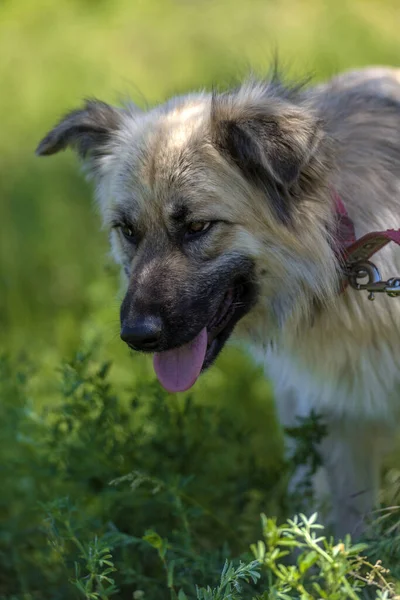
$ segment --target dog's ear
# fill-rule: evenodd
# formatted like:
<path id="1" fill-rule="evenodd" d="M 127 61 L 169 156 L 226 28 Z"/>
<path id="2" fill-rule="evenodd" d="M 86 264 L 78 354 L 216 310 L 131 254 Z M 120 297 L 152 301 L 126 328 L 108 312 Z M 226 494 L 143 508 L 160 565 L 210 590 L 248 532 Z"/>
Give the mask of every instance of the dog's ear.
<path id="1" fill-rule="evenodd" d="M 39 144 L 36 150 L 36 155 L 50 155 L 70 147 L 74 148 L 81 158 L 89 157 L 96 158 L 108 153 L 107 146 L 112 136 L 120 127 L 122 115 L 122 111 L 107 104 L 96 100 L 87 100 L 83 109 L 72 111 L 63 118 L 59 122 L 45 137 Z"/>
<path id="2" fill-rule="evenodd" d="M 211 122 L 213 143 L 225 156 L 236 164 L 245 178 L 268 194 L 281 220 L 288 221 L 289 215 L 291 191 L 309 165 L 317 150 L 322 137 L 322 130 L 317 119 L 306 111 L 290 102 L 267 97 L 262 101 L 252 102 L 251 95 L 248 100 L 241 98 L 217 96 L 212 100 Z"/>

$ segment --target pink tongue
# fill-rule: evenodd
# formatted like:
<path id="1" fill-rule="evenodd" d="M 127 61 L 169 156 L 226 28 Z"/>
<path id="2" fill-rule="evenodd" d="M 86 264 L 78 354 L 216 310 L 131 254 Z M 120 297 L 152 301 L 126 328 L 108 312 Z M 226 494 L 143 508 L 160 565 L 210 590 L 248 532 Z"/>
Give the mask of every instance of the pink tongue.
<path id="1" fill-rule="evenodd" d="M 207 348 L 207 330 L 205 327 L 195 339 L 185 345 L 175 349 L 155 354 L 153 361 L 154 368 L 159 381 L 166 390 L 170 392 L 182 392 L 187 390 L 193 386 L 201 372 Z"/>

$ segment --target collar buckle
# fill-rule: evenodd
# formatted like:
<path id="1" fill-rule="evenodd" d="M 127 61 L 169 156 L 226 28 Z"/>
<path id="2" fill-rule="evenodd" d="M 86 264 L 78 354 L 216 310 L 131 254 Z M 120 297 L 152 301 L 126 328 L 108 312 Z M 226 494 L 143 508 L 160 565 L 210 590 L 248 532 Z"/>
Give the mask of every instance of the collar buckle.
<path id="1" fill-rule="evenodd" d="M 352 288 L 358 290 L 365 290 L 369 292 L 368 299 L 372 301 L 375 299 L 375 293 L 385 293 L 390 297 L 400 296 L 400 278 L 391 278 L 386 281 L 382 279 L 379 270 L 373 262 L 369 261 L 365 261 L 352 264 L 348 266 L 345 272 L 349 283 Z M 366 279 L 367 277 L 367 281 L 362 281 Z"/>

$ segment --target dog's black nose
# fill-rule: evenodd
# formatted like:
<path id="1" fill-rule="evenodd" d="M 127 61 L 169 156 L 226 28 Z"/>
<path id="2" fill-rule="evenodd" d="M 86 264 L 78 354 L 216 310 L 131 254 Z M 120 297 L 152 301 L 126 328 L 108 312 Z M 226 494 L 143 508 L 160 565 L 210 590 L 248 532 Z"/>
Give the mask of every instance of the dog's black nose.
<path id="1" fill-rule="evenodd" d="M 162 330 L 162 322 L 161 318 L 153 316 L 139 316 L 133 320 L 123 323 L 122 326 L 120 335 L 121 339 L 134 349 L 137 350 L 151 351 L 156 349 L 160 341 Z"/>

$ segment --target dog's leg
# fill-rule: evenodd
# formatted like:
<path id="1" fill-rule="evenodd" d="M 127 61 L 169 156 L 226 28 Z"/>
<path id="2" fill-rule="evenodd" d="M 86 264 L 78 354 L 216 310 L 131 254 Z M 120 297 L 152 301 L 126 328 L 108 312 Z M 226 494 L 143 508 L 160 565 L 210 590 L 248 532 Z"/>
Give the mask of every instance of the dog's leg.
<path id="1" fill-rule="evenodd" d="M 381 462 L 384 454 L 390 447 L 393 435 L 390 429 L 374 424 L 359 422 L 333 420 L 326 418 L 327 435 L 321 442 L 319 449 L 323 464 L 312 477 L 313 504 L 308 506 L 303 503 L 299 508 L 307 514 L 317 511 L 322 522 L 328 527 L 332 526 L 336 536 L 342 537 L 348 533 L 358 537 L 364 530 L 366 519 L 370 516 L 378 498 Z M 293 390 L 279 394 L 277 406 L 279 418 L 284 427 L 295 427 L 298 423 L 297 417 L 307 417 L 310 413 L 310 406 Z M 289 493 L 299 497 L 304 481 L 310 477 L 309 468 L 305 465 L 299 465 L 289 483 Z M 294 455 L 296 441 L 289 436 L 286 441 L 288 455 Z"/>
<path id="2" fill-rule="evenodd" d="M 288 493 L 293 500 L 294 510 L 303 512 L 310 515 L 314 512 L 318 512 L 321 518 L 325 517 L 324 522 L 328 519 L 326 508 L 330 498 L 329 487 L 325 470 L 323 466 L 319 467 L 315 473 L 310 473 L 310 464 L 297 464 L 288 484 Z M 295 428 L 300 425 L 299 418 L 306 418 L 310 416 L 311 408 L 308 403 L 301 399 L 294 389 L 284 390 L 278 394 L 277 411 L 280 422 L 284 428 Z M 298 447 L 298 441 L 293 437 L 286 434 L 285 439 L 286 454 L 289 460 L 294 460 Z M 312 499 L 304 492 L 306 490 L 310 491 L 312 495 Z"/>
<path id="3" fill-rule="evenodd" d="M 370 516 L 378 498 L 381 460 L 391 432 L 372 425 L 346 421 L 345 423 L 339 422 L 328 422 L 328 435 L 321 444 L 321 453 L 326 472 L 329 485 L 335 534 L 342 538 L 347 532 L 357 537 L 365 530 L 366 519 Z"/>

